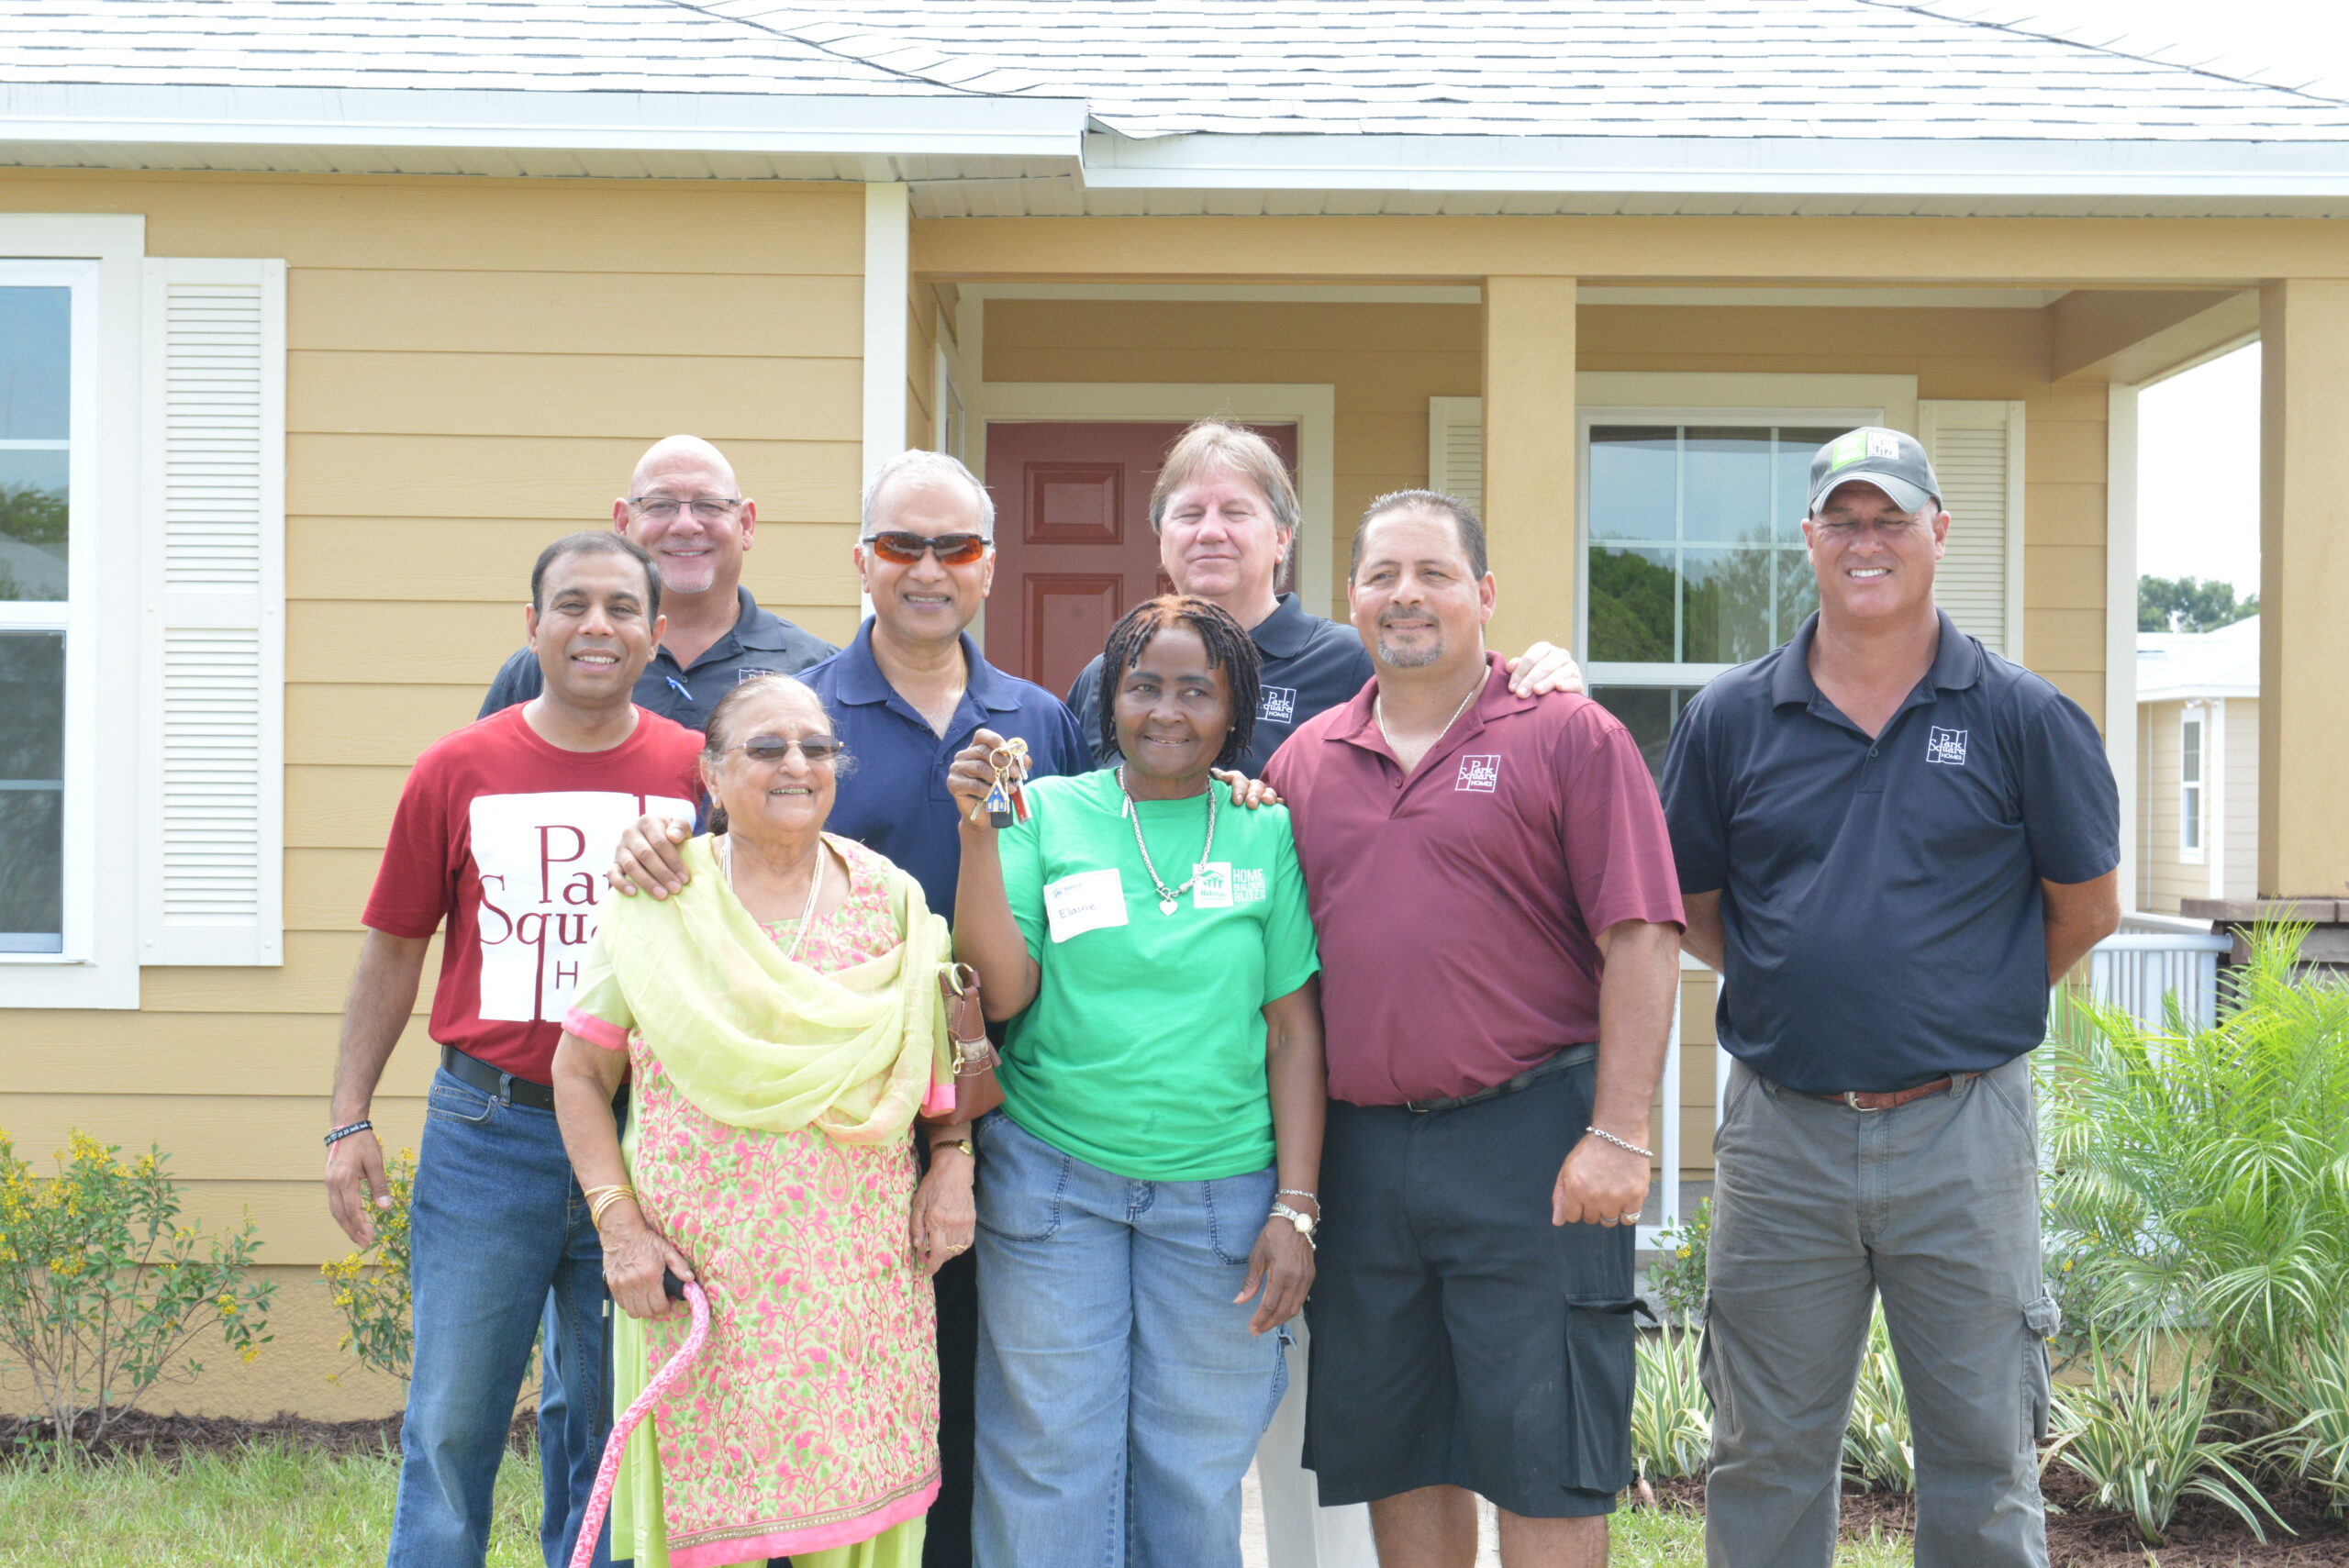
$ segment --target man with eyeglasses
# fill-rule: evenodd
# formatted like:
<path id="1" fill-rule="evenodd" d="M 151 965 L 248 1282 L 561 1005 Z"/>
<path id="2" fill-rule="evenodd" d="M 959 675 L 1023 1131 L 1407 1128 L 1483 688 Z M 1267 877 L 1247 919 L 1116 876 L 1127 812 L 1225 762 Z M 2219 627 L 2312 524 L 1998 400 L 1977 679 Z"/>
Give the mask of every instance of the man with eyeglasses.
<path id="1" fill-rule="evenodd" d="M 755 538 L 756 503 L 740 495 L 732 467 L 712 444 L 696 437 L 676 434 L 653 444 L 636 465 L 628 494 L 613 505 L 613 528 L 651 553 L 662 575 L 669 629 L 637 684 L 637 705 L 698 731 L 718 698 L 742 680 L 760 673 L 796 673 L 834 653 L 834 646 L 759 606 L 740 582 L 743 561 Z M 539 665 L 525 650 L 513 655 L 498 672 L 479 711 L 481 717 L 537 695 L 541 689 Z"/>
<path id="2" fill-rule="evenodd" d="M 873 609 L 849 645 L 800 675 L 820 696 L 856 767 L 840 778 L 829 828 L 877 851 L 918 880 L 932 910 L 952 913 L 960 862 L 957 809 L 945 786 L 951 761 L 981 730 L 1025 740 L 1030 778 L 1085 772 L 1093 764 L 1074 717 L 1051 691 L 992 667 L 966 629 L 984 606 L 995 574 L 994 503 L 974 476 L 951 455 L 912 450 L 885 462 L 867 486 L 854 563 Z M 928 1568 L 968 1568 L 974 1436 L 973 1404 L 978 1311 L 974 1254 L 964 1252 L 936 1273 L 941 1385 L 941 1490 L 928 1517 L 923 1560 Z M 623 835 L 618 868 L 657 896 L 683 885 L 684 871 L 673 850 L 685 825 L 647 818 Z M 971 1159 L 967 1129 L 937 1129 L 930 1140 L 933 1159 Z"/>
<path id="3" fill-rule="evenodd" d="M 1687 913 L 1686 948 L 1722 973 L 1716 1038 L 1734 1059 L 1719 1132 L 1703 1376 L 1716 1414 L 1707 1497 L 1708 1561 L 1717 1568 L 1827 1568 L 1837 1542 L 1840 1447 L 1862 1348 L 1880 1300 L 1915 1430 L 1919 1568 L 2041 1568 L 2048 1561 L 2035 1447 L 2049 1420 L 2047 1340 L 2060 1316 L 2043 1282 L 2032 1053 L 2045 1035 L 2049 988 L 2118 925 L 2118 795 L 2092 720 L 2051 683 L 1967 637 L 1934 603 L 1935 573 L 1953 524 L 1930 458 L 1911 435 L 1861 427 L 1819 449 L 1803 528 L 1820 606 L 1784 647 L 1719 676 L 1688 705 L 1671 738 L 1661 788 Z"/>

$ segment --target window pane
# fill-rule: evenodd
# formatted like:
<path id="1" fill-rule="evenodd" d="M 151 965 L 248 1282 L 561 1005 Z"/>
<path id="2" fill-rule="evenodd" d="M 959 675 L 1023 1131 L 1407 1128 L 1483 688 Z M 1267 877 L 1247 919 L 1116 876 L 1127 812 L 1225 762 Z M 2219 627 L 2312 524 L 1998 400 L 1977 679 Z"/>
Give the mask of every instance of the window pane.
<path id="1" fill-rule="evenodd" d="M 1671 728 L 1688 700 L 1699 687 L 1652 687 L 1603 685 L 1592 688 L 1590 696 L 1622 722 L 1637 742 L 1652 773 L 1659 780 Z"/>
<path id="2" fill-rule="evenodd" d="M 61 831 L 64 643 L 62 633 L 0 633 L 0 952 L 61 952 L 62 897 Z"/>
<path id="3" fill-rule="evenodd" d="M 62 287 L 0 287 L 0 440 L 65 439 L 68 436 L 70 340 L 68 329 L 71 291 Z"/>
<path id="4" fill-rule="evenodd" d="M 1684 662 L 1741 662 L 1759 656 L 1774 645 L 1771 639 L 1770 597 L 1776 551 L 1762 550 L 1689 550 L 1681 552 L 1684 595 Z"/>
<path id="5" fill-rule="evenodd" d="M 67 597 L 67 547 L 68 453 L 61 448 L 48 450 L 0 449 L 0 600 L 56 602 Z M 5 367 L 0 367 L 0 382 L 5 382 Z"/>
<path id="6" fill-rule="evenodd" d="M 1773 635 L 1773 647 L 1792 638 L 1806 618 L 1818 609 L 1817 579 L 1805 551 L 1782 550 L 1774 551 L 1779 579 L 1776 620 Z"/>
<path id="7" fill-rule="evenodd" d="M 1767 428 L 1689 428 L 1685 431 L 1685 487 L 1682 538 L 1690 540 L 1760 543 L 1768 537 L 1770 526 L 1772 461 L 1771 435 Z"/>
<path id="8" fill-rule="evenodd" d="M 1590 531 L 1592 539 L 1669 540 L 1675 537 L 1677 430 L 1671 427 L 1593 427 L 1590 438 Z"/>
<path id="9" fill-rule="evenodd" d="M 1802 537 L 1799 524 L 1808 512 L 1809 465 L 1818 449 L 1843 432 L 1838 429 L 1783 428 L 1777 430 L 1775 496 L 1772 505 L 1773 537 L 1782 543 L 1800 543 Z"/>
<path id="10" fill-rule="evenodd" d="M 1588 595 L 1590 621 L 1588 651 L 1593 661 L 1675 662 L 1675 577 L 1670 550 L 1592 548 Z"/>

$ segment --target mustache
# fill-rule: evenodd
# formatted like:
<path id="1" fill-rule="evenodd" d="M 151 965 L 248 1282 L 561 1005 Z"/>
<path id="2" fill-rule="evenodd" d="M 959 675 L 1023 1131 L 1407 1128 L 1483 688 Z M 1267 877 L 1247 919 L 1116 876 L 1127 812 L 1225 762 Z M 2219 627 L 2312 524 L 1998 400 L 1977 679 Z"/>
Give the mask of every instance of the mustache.
<path id="1" fill-rule="evenodd" d="M 1412 618 L 1433 620 L 1433 617 L 1420 607 L 1400 607 L 1391 606 L 1379 613 L 1375 624 L 1383 628 L 1401 618 Z"/>

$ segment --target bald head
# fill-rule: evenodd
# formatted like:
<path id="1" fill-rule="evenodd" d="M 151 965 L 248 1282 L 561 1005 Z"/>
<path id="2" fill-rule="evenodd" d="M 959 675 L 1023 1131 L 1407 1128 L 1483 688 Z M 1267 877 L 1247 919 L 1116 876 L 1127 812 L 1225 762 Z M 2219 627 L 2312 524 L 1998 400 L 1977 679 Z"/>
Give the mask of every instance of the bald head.
<path id="1" fill-rule="evenodd" d="M 628 495 L 614 503 L 614 527 L 653 555 L 675 607 L 671 625 L 691 617 L 693 606 L 705 602 L 729 609 L 735 600 L 744 554 L 751 545 L 755 524 L 755 505 L 741 497 L 732 467 L 714 445 L 700 438 L 683 434 L 666 437 L 646 450 L 632 473 Z"/>
<path id="2" fill-rule="evenodd" d="M 629 494 L 641 496 L 661 476 L 689 472 L 698 477 L 710 477 L 718 481 L 719 493 L 729 497 L 738 494 L 734 471 L 719 450 L 706 439 L 685 433 L 663 438 L 646 450 L 632 472 Z"/>

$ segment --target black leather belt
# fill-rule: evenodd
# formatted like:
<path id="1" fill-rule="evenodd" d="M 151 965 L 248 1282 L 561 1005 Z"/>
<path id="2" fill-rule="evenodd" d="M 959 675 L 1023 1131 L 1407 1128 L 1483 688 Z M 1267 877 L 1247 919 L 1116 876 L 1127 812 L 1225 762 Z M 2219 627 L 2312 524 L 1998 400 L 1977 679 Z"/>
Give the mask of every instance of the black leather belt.
<path id="1" fill-rule="evenodd" d="M 555 1109 L 553 1092 L 550 1086 L 521 1079 L 445 1044 L 441 1046 L 440 1066 L 453 1076 L 479 1091 L 520 1106 L 550 1111 Z"/>
<path id="2" fill-rule="evenodd" d="M 1464 1095 L 1403 1103 L 1401 1108 L 1419 1115 L 1447 1111 L 1520 1092 L 1544 1079 L 1596 1058 L 1596 1043 L 1564 1047 L 1551 1058 L 1519 1073 L 1504 1083 Z"/>

